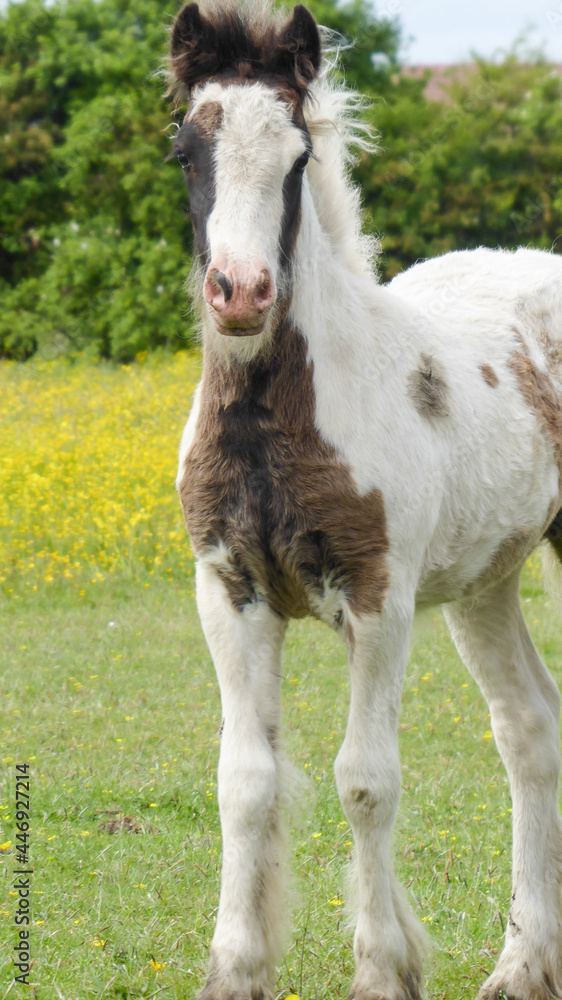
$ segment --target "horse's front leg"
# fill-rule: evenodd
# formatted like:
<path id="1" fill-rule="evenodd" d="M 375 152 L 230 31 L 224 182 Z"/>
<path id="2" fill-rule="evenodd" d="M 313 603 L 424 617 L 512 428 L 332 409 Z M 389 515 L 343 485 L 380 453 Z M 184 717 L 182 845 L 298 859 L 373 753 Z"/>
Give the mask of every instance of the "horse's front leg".
<path id="1" fill-rule="evenodd" d="M 398 717 L 414 603 L 387 600 L 384 614 L 350 619 L 348 633 L 351 679 L 351 700 L 346 736 L 336 761 L 336 778 L 341 801 L 355 837 L 358 913 L 354 943 L 356 974 L 349 1000 L 418 1000 L 420 995 L 422 930 L 410 913 L 404 894 L 394 878 L 391 856 L 391 835 L 400 796 L 401 774 L 398 750 Z"/>
<path id="2" fill-rule="evenodd" d="M 280 652 L 286 624 L 261 601 L 251 601 L 241 610 L 234 607 L 213 565 L 202 560 L 197 567 L 197 603 L 204 631 L 212 655 L 220 687 L 223 718 L 218 778 L 218 795 L 223 845 L 220 902 L 212 945 L 208 978 L 199 1000 L 263 1000 L 270 996 L 270 985 L 281 945 L 284 909 L 281 860 L 282 836 L 279 825 L 280 769 L 276 749 L 280 719 Z"/>

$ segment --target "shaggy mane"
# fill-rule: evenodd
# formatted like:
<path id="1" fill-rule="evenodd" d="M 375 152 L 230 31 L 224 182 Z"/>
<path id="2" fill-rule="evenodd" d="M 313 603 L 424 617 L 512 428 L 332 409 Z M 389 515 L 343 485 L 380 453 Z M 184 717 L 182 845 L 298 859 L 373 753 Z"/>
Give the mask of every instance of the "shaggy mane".
<path id="1" fill-rule="evenodd" d="M 333 250 L 354 273 L 374 275 L 381 242 L 375 237 L 362 232 L 363 216 L 360 187 L 353 181 L 350 170 L 358 154 L 374 154 L 377 149 L 377 132 L 365 117 L 370 105 L 368 99 L 338 81 L 338 65 L 339 57 L 338 36 L 321 28 L 324 45 L 322 68 L 318 77 L 311 86 L 304 110 L 305 121 L 312 139 L 316 159 L 311 159 L 307 168 L 311 191 L 319 221 L 331 240 Z"/>

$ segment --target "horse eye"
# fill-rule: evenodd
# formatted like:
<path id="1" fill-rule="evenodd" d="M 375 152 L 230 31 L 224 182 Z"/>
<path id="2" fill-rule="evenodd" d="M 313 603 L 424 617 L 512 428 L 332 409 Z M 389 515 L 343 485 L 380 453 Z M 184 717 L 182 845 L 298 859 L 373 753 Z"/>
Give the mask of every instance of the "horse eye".
<path id="1" fill-rule="evenodd" d="M 182 169 L 186 169 L 190 167 L 190 162 L 187 156 L 182 152 L 177 152 L 177 158 Z"/>
<path id="2" fill-rule="evenodd" d="M 305 152 L 297 159 L 294 165 L 294 170 L 299 173 L 303 173 L 309 160 L 310 156 L 309 152 Z"/>

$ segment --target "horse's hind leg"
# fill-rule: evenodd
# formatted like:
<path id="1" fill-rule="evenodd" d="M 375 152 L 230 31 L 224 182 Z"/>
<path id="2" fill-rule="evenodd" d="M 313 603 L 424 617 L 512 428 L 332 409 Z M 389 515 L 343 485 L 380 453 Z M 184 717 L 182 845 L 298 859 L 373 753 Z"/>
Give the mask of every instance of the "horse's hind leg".
<path id="1" fill-rule="evenodd" d="M 511 905 L 504 948 L 494 971 L 481 990 L 478 1000 L 506 997 L 510 1000 L 545 1000 L 562 997 L 562 831 L 557 802 L 557 793 L 560 764 L 559 739 L 559 693 L 536 651 L 526 629 L 519 603 L 518 573 L 476 598 L 443 609 L 458 650 L 489 703 L 494 737 L 507 771 L 511 787 L 513 828 L 513 881 Z"/>
<path id="2" fill-rule="evenodd" d="M 280 717 L 280 652 L 286 624 L 262 602 L 251 601 L 240 611 L 233 606 L 214 567 L 203 561 L 197 566 L 197 598 L 200 615 L 220 686 L 223 718 L 218 776 L 218 794 L 223 846 L 220 901 L 212 945 L 208 979 L 198 1000 L 264 1000 L 271 996 L 270 986 L 281 943 L 284 920 L 284 901 L 279 808 L 281 769 L 276 750 Z"/>

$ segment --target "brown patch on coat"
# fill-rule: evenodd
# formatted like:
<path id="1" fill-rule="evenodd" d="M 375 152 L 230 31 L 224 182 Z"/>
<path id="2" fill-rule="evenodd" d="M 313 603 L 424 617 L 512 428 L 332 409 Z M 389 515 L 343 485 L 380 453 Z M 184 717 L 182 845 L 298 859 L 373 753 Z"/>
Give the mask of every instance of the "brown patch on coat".
<path id="1" fill-rule="evenodd" d="M 342 589 L 355 613 L 381 612 L 389 580 L 386 555 L 388 544 L 382 494 L 376 489 L 360 496 L 349 469 L 333 447 L 322 440 L 315 426 L 315 401 L 312 367 L 307 362 L 305 340 L 285 319 L 277 330 L 270 358 L 245 365 L 234 362 L 228 367 L 208 350 L 206 354 L 196 438 L 188 454 L 180 487 L 180 496 L 189 533 L 197 555 L 222 543 L 228 552 L 228 564 L 216 560 L 232 601 L 239 609 L 259 595 L 265 596 L 273 611 L 284 617 L 300 617 L 312 613 L 326 585 Z"/>
<path id="2" fill-rule="evenodd" d="M 490 365 L 486 364 L 480 365 L 480 370 L 485 382 L 491 387 L 496 388 L 499 384 L 499 379 L 495 371 Z"/>
<path id="3" fill-rule="evenodd" d="M 234 555 L 230 555 L 230 561 L 229 565 L 219 564 L 216 569 L 217 574 L 225 586 L 231 602 L 237 610 L 241 610 L 256 598 L 253 579 L 241 561 Z"/>
<path id="4" fill-rule="evenodd" d="M 304 124 L 305 120 L 298 92 L 283 82 L 281 82 L 276 87 L 278 99 L 286 104 L 291 111 L 295 124 Z"/>
<path id="5" fill-rule="evenodd" d="M 203 262 L 208 263 L 208 255 L 207 220 L 214 206 L 216 194 L 214 148 L 214 134 L 210 125 L 216 123 L 216 110 L 212 108 L 219 102 L 209 102 L 193 115 L 193 121 L 186 118 L 174 137 L 173 146 L 167 160 L 182 155 L 189 163 L 189 169 L 184 169 L 184 177 L 189 193 L 191 222 L 193 227 L 195 247 L 198 255 Z M 205 113 L 204 107 L 210 108 L 209 113 Z"/>
<path id="6" fill-rule="evenodd" d="M 553 339 L 546 330 L 539 330 L 537 334 L 537 339 L 544 352 L 548 368 L 553 370 L 559 379 L 562 366 L 562 345 L 559 339 Z"/>
<path id="7" fill-rule="evenodd" d="M 522 396 L 527 405 L 535 412 L 541 426 L 553 443 L 558 468 L 562 470 L 562 406 L 552 382 L 548 374 L 541 371 L 534 363 L 526 351 L 526 346 L 522 344 L 523 350 L 515 350 L 508 362 L 508 366 L 516 376 Z"/>
<path id="8" fill-rule="evenodd" d="M 519 330 L 514 328 L 521 349 L 515 351 L 507 363 L 517 378 L 520 390 L 527 405 L 534 410 L 542 428 L 552 441 L 556 461 L 559 471 L 559 481 L 562 475 L 562 406 L 558 395 L 549 375 L 538 368 L 530 358 L 527 346 Z M 558 512 L 545 530 L 544 537 L 550 542 L 559 561 L 562 562 L 562 511 Z M 548 360 L 554 362 L 552 356 Z"/>
<path id="9" fill-rule="evenodd" d="M 361 810 L 367 813 L 372 813 L 376 808 L 379 802 L 379 801 L 367 788 L 356 788 L 351 791 L 349 797 L 353 804 L 354 811 L 356 811 L 359 806 Z"/>
<path id="10" fill-rule="evenodd" d="M 408 376 L 408 393 L 418 413 L 425 418 L 448 415 L 447 395 L 448 390 L 442 366 L 431 355 L 421 354 L 419 367 Z"/>
<path id="11" fill-rule="evenodd" d="M 562 343 L 556 333 L 556 319 L 551 308 L 545 304 L 543 299 L 544 289 L 540 289 L 536 295 L 519 303 L 518 312 L 523 325 L 526 330 L 532 331 L 532 335 L 544 353 L 547 367 L 559 376 L 562 365 Z M 523 339 L 518 327 L 513 327 L 521 341 Z"/>
<path id="12" fill-rule="evenodd" d="M 218 130 L 221 126 L 223 117 L 223 108 L 221 103 L 217 101 L 207 101 L 200 105 L 191 116 L 187 120 L 196 127 L 198 132 L 202 138 L 209 142 L 213 140 Z"/>

